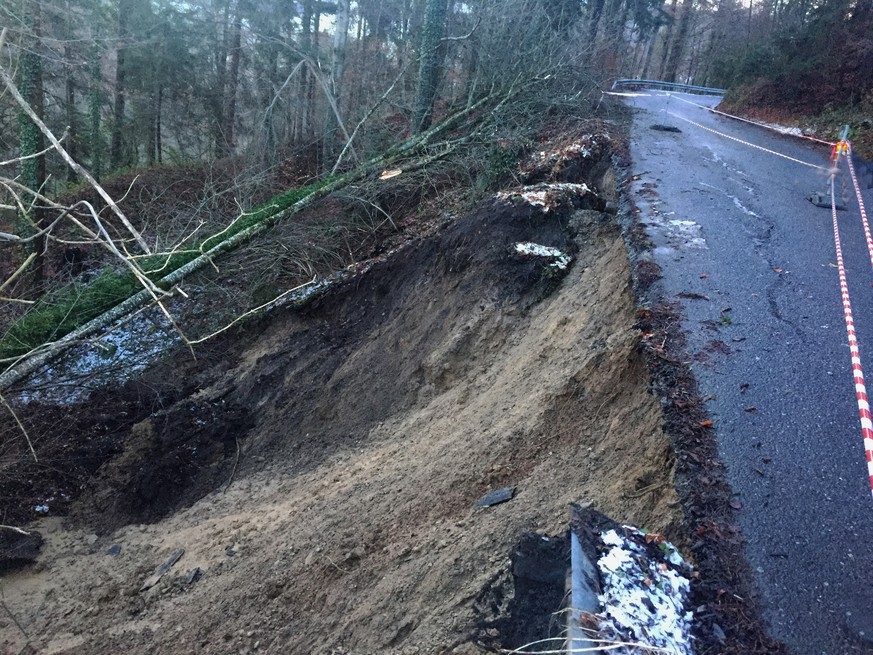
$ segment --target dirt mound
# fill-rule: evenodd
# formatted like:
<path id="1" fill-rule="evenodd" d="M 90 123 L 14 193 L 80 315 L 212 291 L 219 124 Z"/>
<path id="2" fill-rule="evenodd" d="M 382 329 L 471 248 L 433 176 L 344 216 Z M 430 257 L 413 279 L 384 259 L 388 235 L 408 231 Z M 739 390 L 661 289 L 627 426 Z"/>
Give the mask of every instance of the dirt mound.
<path id="1" fill-rule="evenodd" d="M 278 312 L 247 328 L 220 368 L 201 371 L 187 396 L 135 426 L 114 458 L 103 465 L 79 507 L 80 528 L 51 517 L 37 523 L 46 541 L 37 569 L 12 574 L 4 580 L 5 602 L 18 623 L 0 615 L 0 650 L 17 652 L 27 643 L 45 653 L 408 653 L 475 652 L 483 617 L 482 596 L 511 575 L 510 553 L 533 548 L 521 535 L 564 533 L 570 502 L 588 502 L 610 516 L 660 532 L 681 543 L 680 517 L 672 482 L 673 461 L 657 400 L 647 392 L 649 376 L 641 356 L 625 249 L 619 230 L 598 208 L 602 199 L 572 193 L 547 212 L 520 199 L 488 201 L 435 236 L 408 246 L 299 313 Z M 517 646 L 530 633 L 501 634 L 500 608 L 491 603 L 487 644 Z M 547 258 L 516 253 L 519 241 L 549 246 L 574 258 L 564 271 Z M 517 487 L 513 500 L 484 510 L 472 507 L 481 494 L 501 486 Z M 143 580 L 180 547 L 185 553 L 156 586 L 140 593 Z"/>

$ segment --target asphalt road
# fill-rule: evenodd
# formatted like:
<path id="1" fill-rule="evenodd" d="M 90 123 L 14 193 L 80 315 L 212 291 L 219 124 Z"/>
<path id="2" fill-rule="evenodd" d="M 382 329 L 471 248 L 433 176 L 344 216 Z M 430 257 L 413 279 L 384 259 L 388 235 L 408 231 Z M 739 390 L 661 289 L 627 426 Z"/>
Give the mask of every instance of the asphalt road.
<path id="1" fill-rule="evenodd" d="M 741 507 L 737 513 L 771 633 L 798 655 L 873 653 L 873 500 L 868 482 L 840 292 L 830 210 L 814 207 L 805 197 L 811 192 L 828 188 L 826 174 L 704 130 L 686 120 L 817 165 L 828 166 L 828 149 L 715 114 L 652 90 L 650 96 L 625 99 L 635 109 L 631 149 L 636 180 L 631 187 L 664 274 L 659 292 L 682 303 L 692 365 L 712 419 L 730 483 Z M 838 178 L 838 193 L 845 196 L 849 211 L 839 212 L 841 237 L 862 361 L 870 387 L 873 380 L 873 273 L 848 172 Z M 714 107 L 719 98 L 676 94 L 683 98 Z M 653 123 L 678 127 L 681 133 L 652 130 Z M 873 190 L 864 190 L 867 209 L 873 211 Z"/>

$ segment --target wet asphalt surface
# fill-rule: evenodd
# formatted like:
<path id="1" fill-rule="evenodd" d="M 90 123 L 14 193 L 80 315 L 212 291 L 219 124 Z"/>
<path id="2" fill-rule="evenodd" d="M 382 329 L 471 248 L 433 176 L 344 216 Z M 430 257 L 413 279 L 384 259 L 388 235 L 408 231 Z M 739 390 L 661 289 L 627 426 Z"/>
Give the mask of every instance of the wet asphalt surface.
<path id="1" fill-rule="evenodd" d="M 828 166 L 828 148 L 723 117 L 655 91 L 649 96 L 623 99 L 634 111 L 631 151 L 635 179 L 631 188 L 664 275 L 655 291 L 681 303 L 692 366 L 715 426 L 719 447 L 739 509 L 737 515 L 770 632 L 798 655 L 873 653 L 873 504 L 867 474 L 841 300 L 830 210 L 814 207 L 805 196 L 827 188 L 826 174 L 714 134 L 684 121 L 680 117 L 810 163 Z M 838 194 L 844 196 L 849 210 L 838 212 L 847 276 L 867 386 L 873 386 L 873 275 L 848 171 L 838 176 Z M 714 107 L 719 98 L 676 94 L 683 98 Z M 678 127 L 680 134 L 650 129 L 653 123 Z M 868 215 L 873 207 L 873 189 L 863 190 Z"/>

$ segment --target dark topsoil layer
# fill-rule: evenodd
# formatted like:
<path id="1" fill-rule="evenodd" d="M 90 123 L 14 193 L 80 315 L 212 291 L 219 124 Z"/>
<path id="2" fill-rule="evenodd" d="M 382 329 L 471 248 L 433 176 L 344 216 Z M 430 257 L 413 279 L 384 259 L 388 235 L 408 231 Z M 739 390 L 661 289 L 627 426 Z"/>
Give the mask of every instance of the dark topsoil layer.
<path id="1" fill-rule="evenodd" d="M 51 497 L 52 512 L 66 513 L 74 503 L 73 515 L 103 533 L 129 522 L 152 522 L 192 503 L 228 481 L 241 468 L 252 464 L 247 457 L 238 463 L 239 447 L 262 407 L 282 407 L 280 424 L 260 426 L 261 443 L 246 446 L 260 457 L 285 457 L 291 470 L 308 470 L 336 449 L 349 446 L 384 419 L 410 405 L 428 384 L 423 384 L 421 361 L 391 356 L 401 344 L 373 342 L 365 350 L 367 362 L 358 362 L 356 376 L 371 376 L 369 385 L 358 379 L 354 386 L 371 392 L 354 395 L 344 393 L 344 375 L 336 370 L 352 347 L 379 334 L 381 321 L 404 321 L 401 308 L 412 298 L 435 308 L 431 325 L 411 324 L 402 351 L 427 353 L 450 332 L 440 299 L 450 292 L 473 307 L 485 299 L 500 302 L 503 296 L 533 304 L 560 282 L 560 276 L 537 261 L 517 262 L 499 244 L 532 239 L 574 253 L 567 223 L 569 206 L 543 219 L 542 211 L 523 204 L 509 209 L 487 201 L 476 213 L 450 224 L 439 234 L 409 245 L 359 278 L 346 283 L 289 320 L 288 348 L 264 356 L 257 363 L 258 374 L 239 382 L 225 375 L 245 344 L 256 344 L 269 319 L 247 323 L 245 329 L 219 338 L 198 350 L 198 361 L 180 355 L 153 368 L 136 381 L 94 395 L 85 407 L 28 407 L 21 415 L 33 439 L 54 457 L 21 464 L 0 491 L 4 524 L 17 524 L 32 516 L 32 507 Z M 688 538 L 699 574 L 693 585 L 699 655 L 786 652 L 766 636 L 758 620 L 740 536 L 733 520 L 730 491 L 716 456 L 715 440 L 689 368 L 673 307 L 661 305 L 641 312 L 639 322 L 646 352 L 679 464 L 677 480 L 684 508 Z M 319 443 L 288 442 L 288 431 L 307 436 L 309 424 L 318 425 Z M 21 439 L 13 425 L 0 425 L 0 445 Z M 656 276 L 642 260 L 637 266 L 638 283 Z M 411 270 L 431 272 L 431 278 L 408 275 Z M 645 284 L 638 284 L 639 299 L 646 300 Z M 626 163 L 620 143 L 614 157 Z M 638 230 L 629 229 L 632 251 Z M 603 209 L 598 200 L 584 208 Z M 573 174 L 584 180 L 588 169 Z"/>

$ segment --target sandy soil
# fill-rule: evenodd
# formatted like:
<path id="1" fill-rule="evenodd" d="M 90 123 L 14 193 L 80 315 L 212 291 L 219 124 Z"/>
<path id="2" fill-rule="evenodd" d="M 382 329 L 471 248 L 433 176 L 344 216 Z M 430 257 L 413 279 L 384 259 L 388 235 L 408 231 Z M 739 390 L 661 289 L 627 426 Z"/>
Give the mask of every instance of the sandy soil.
<path id="1" fill-rule="evenodd" d="M 627 258 L 619 229 L 603 214 L 566 201 L 550 212 L 510 202 L 490 201 L 432 237 L 408 247 L 304 311 L 271 316 L 240 337 L 225 365 L 200 375 L 192 395 L 133 427 L 121 453 L 103 466 L 70 519 L 44 518 L 33 525 L 47 540 L 38 564 L 1 580 L 6 612 L 0 612 L 0 651 L 50 653 L 473 653 L 483 616 L 475 600 L 483 590 L 509 575 L 508 554 L 524 533 L 559 534 L 566 530 L 570 502 L 589 503 L 614 519 L 663 533 L 682 544 L 681 515 L 673 485 L 673 461 L 658 400 L 648 392 L 649 376 L 641 355 Z M 575 260 L 562 280 L 543 262 L 511 257 L 510 246 L 525 239 L 573 252 Z M 167 468 L 166 452 L 177 459 L 209 442 L 211 455 L 183 480 L 143 474 L 149 463 Z M 514 500 L 491 508 L 473 509 L 483 493 L 501 486 L 516 486 Z M 174 550 L 185 554 L 154 587 L 140 592 L 141 584 Z M 190 505 L 189 480 L 198 479 L 197 489 L 214 489 Z M 145 506 L 158 496 L 161 506 L 151 512 Z"/>

